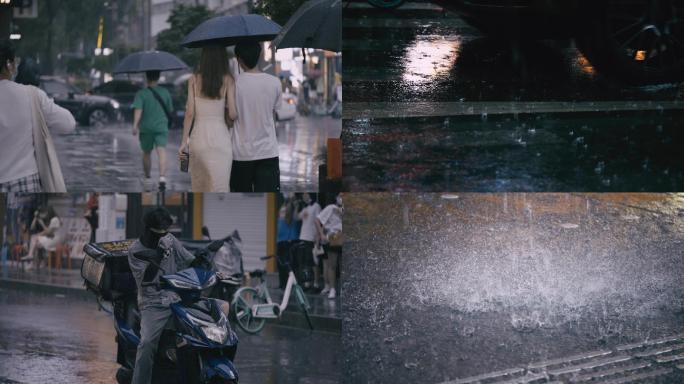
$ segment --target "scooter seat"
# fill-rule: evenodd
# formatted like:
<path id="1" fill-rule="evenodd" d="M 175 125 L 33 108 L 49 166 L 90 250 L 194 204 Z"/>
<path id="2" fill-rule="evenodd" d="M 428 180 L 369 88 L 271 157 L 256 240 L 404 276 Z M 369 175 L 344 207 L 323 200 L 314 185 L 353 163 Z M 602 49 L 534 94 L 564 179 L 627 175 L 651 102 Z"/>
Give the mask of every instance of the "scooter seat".
<path id="1" fill-rule="evenodd" d="M 251 276 L 253 277 L 260 278 L 266 274 L 266 271 L 264 270 L 260 270 L 258 269 L 251 272 L 250 273 Z"/>
<path id="2" fill-rule="evenodd" d="M 242 280 L 243 278 L 241 274 L 237 274 L 227 277 L 222 277 L 220 281 L 225 284 L 234 285 L 240 285 L 242 284 Z"/>

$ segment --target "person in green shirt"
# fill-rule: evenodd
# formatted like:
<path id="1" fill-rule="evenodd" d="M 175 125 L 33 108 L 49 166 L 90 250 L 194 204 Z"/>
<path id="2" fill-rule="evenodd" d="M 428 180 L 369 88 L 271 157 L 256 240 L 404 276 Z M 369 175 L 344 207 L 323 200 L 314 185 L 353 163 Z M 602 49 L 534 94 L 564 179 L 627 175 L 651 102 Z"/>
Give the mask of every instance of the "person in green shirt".
<path id="1" fill-rule="evenodd" d="M 171 114 L 173 110 L 172 100 L 168 91 L 163 87 L 158 86 L 160 71 L 146 71 L 147 87 L 137 91 L 133 104 L 134 113 L 133 136 L 139 136 L 140 145 L 143 152 L 143 166 L 145 177 L 144 186 L 146 190 L 151 188 L 151 151 L 156 148 L 159 159 L 159 167 L 160 171 L 159 188 L 164 190 L 166 182 L 166 156 L 165 147 L 167 143 L 169 122 L 165 111 L 160 101 L 164 103 L 167 111 Z"/>

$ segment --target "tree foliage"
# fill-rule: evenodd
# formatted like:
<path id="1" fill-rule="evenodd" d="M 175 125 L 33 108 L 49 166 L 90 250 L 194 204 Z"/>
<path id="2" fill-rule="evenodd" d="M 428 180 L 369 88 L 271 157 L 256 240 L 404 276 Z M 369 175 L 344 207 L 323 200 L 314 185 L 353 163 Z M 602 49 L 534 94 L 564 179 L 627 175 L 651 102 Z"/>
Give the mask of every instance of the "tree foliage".
<path id="1" fill-rule="evenodd" d="M 261 14 L 270 18 L 274 21 L 282 26 L 286 24 L 289 19 L 301 5 L 305 3 L 308 0 L 255 0 L 254 11 L 256 13 Z"/>
<path id="2" fill-rule="evenodd" d="M 13 19 L 22 35 L 22 39 L 18 43 L 18 55 L 38 58 L 41 63 L 42 72 L 50 75 L 53 71 L 56 63 L 61 62 L 60 58 L 66 53 L 66 57 L 83 52 L 86 56 L 90 55 L 96 43 L 98 30 L 99 18 L 106 14 L 105 0 L 52 0 L 38 2 L 38 17 L 33 19 Z"/>
<path id="3" fill-rule="evenodd" d="M 157 49 L 171 53 L 176 55 L 192 67 L 196 66 L 199 61 L 200 50 L 181 47 L 180 44 L 183 38 L 196 27 L 204 21 L 214 16 L 214 13 L 204 6 L 190 6 L 178 4 L 171 12 L 167 20 L 170 25 L 168 29 L 161 31 L 157 36 Z"/>

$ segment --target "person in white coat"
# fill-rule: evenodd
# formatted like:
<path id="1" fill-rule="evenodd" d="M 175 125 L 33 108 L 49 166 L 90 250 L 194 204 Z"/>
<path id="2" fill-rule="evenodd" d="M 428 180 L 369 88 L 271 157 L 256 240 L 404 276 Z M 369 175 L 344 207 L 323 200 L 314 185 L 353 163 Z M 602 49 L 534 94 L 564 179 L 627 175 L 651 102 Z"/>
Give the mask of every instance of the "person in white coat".
<path id="1" fill-rule="evenodd" d="M 320 294 L 327 294 L 329 299 L 333 299 L 337 296 L 336 289 L 337 283 L 336 279 L 338 259 L 342 251 L 342 244 L 335 244 L 334 239 L 338 236 L 342 237 L 342 226 L 344 209 L 341 196 L 338 194 L 335 199 L 335 203 L 327 205 L 317 216 L 316 224 L 319 233 L 319 237 L 324 245 L 325 251 L 325 257 L 323 261 L 323 266 L 325 287 Z"/>
<path id="2" fill-rule="evenodd" d="M 57 105 L 41 90 L 33 86 L 19 84 L 13 81 L 17 71 L 14 49 L 8 41 L 0 41 L 0 193 L 13 192 L 37 192 L 46 191 L 41 185 L 34 143 L 34 98 L 38 98 L 38 104 L 48 128 L 54 133 L 68 133 L 75 129 L 75 120 L 69 111 Z"/>

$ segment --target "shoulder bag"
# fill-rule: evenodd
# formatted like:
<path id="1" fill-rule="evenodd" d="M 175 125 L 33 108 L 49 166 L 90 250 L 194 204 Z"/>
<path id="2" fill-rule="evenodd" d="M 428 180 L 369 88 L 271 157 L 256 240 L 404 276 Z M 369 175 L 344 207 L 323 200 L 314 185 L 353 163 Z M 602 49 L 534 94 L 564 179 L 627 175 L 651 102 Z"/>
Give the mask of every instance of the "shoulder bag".
<path id="1" fill-rule="evenodd" d="M 42 191 L 50 193 L 66 193 L 66 188 L 58 157 L 44 116 L 42 110 L 37 89 L 33 85 L 26 88 L 32 100 L 32 130 L 35 155 Z"/>

